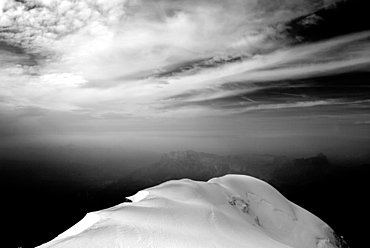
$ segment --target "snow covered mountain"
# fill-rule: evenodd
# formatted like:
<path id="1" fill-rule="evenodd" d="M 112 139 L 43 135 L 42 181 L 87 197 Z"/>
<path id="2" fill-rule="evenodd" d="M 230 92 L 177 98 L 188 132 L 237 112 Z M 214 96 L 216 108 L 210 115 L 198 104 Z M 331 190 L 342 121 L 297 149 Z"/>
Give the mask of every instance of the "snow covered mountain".
<path id="1" fill-rule="evenodd" d="M 123 203 L 107 209 L 87 214 L 80 222 L 53 240 L 38 248 L 89 247 L 137 247 L 189 247 L 193 248 L 220 247 L 277 248 L 332 248 L 347 247 L 344 241 L 324 222 L 309 212 L 289 201 L 274 188 L 261 180 L 252 177 L 241 175 L 227 175 L 220 178 L 214 178 L 206 182 L 199 182 L 186 179 L 169 181 L 160 185 L 141 191 L 129 198 L 133 203 Z"/>

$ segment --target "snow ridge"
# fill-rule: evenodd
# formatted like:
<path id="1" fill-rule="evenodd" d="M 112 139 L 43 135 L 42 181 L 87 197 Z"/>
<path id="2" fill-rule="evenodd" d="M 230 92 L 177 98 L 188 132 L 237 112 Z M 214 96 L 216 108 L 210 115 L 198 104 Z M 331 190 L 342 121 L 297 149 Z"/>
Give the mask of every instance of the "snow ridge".
<path id="1" fill-rule="evenodd" d="M 286 248 L 339 248 L 336 236 L 332 229 L 324 222 L 312 214 L 289 201 L 270 185 L 258 179 L 242 175 L 228 175 L 212 179 L 207 182 L 199 182 L 186 179 L 169 181 L 160 185 L 141 191 L 129 198 L 133 203 L 123 203 L 108 209 L 88 214 L 85 218 L 70 229 L 55 239 L 41 246 L 39 248 L 85 247 L 137 247 L 141 248 L 150 247 L 201 247 L 205 247 Z M 73 228 L 78 231 L 70 232 Z"/>

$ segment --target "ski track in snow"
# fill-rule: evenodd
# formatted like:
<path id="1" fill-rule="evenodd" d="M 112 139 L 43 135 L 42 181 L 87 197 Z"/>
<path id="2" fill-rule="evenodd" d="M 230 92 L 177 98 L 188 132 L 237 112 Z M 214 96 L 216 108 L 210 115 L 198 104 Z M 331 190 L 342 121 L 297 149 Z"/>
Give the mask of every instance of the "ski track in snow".
<path id="1" fill-rule="evenodd" d="M 38 248 L 96 247 L 133 247 L 137 248 L 156 247 L 178 247 L 205 248 L 209 247 L 282 248 L 334 248 L 333 233 L 329 226 L 312 214 L 287 200 L 281 194 L 268 184 L 258 179 L 247 176 L 235 175 L 229 175 L 212 179 L 207 182 L 197 182 L 187 179 L 170 181 L 142 191 L 128 198 L 133 203 L 123 203 L 107 209 L 87 214 L 81 221 L 51 241 Z"/>

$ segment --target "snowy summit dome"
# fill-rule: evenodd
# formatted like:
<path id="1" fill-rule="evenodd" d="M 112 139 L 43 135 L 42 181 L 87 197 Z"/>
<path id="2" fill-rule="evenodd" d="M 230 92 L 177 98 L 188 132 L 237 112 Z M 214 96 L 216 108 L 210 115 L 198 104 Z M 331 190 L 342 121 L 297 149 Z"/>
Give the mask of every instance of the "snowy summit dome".
<path id="1" fill-rule="evenodd" d="M 199 182 L 186 179 L 172 181 L 141 191 L 129 198 L 133 203 L 123 203 L 108 209 L 87 214 L 80 222 L 53 240 L 38 247 L 42 248 L 81 247 L 133 247 L 137 248 L 152 247 L 170 248 L 177 247 L 201 248 L 212 247 L 281 248 L 324 248 L 341 247 L 339 239 L 328 225 L 312 214 L 289 201 L 270 185 L 258 179 L 243 175 L 228 175 L 212 179 L 207 182 Z"/>

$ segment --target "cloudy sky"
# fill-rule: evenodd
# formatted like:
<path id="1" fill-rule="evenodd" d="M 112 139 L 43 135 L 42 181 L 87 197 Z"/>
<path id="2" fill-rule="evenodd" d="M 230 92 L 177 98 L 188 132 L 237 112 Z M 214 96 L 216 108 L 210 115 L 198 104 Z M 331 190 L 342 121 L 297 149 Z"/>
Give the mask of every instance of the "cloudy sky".
<path id="1" fill-rule="evenodd" d="M 102 144 L 121 144 L 160 151 L 186 149 L 228 153 L 244 151 L 272 152 L 303 151 L 315 152 L 327 149 L 342 151 L 368 150 L 370 142 L 370 27 L 367 21 L 365 0 L 105 0 L 0 0 L 0 142 L 2 146 L 24 144 L 28 142 L 76 142 Z"/>

